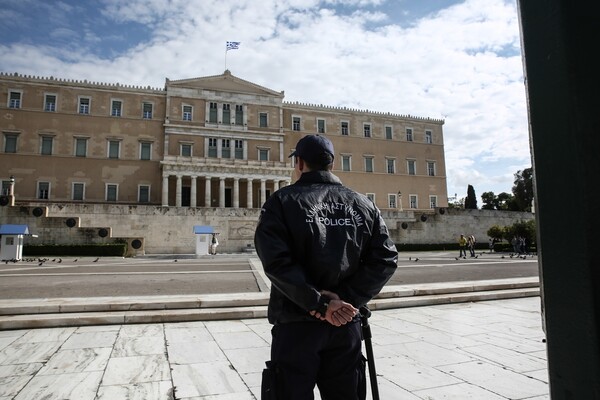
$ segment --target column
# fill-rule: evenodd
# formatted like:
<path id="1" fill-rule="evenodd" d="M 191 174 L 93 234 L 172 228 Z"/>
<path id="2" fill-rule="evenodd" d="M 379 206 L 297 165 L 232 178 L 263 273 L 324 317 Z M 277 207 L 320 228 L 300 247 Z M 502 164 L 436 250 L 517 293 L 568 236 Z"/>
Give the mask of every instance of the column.
<path id="1" fill-rule="evenodd" d="M 274 180 L 273 185 L 273 192 L 277 191 L 278 189 L 279 191 L 279 180 Z"/>
<path id="2" fill-rule="evenodd" d="M 260 182 L 260 207 L 262 207 L 262 206 L 266 200 L 266 179 L 261 179 Z"/>
<path id="3" fill-rule="evenodd" d="M 219 207 L 225 207 L 225 178 L 221 177 L 219 183 Z"/>
<path id="4" fill-rule="evenodd" d="M 191 179 L 190 207 L 195 208 L 197 207 L 197 176 L 192 176 Z"/>
<path id="5" fill-rule="evenodd" d="M 206 178 L 205 176 L 205 207 L 211 207 L 211 178 L 207 176 Z"/>
<path id="6" fill-rule="evenodd" d="M 253 184 L 253 180 L 250 178 L 248 178 L 247 181 L 247 208 L 253 208 L 253 190 L 252 192 Z"/>
<path id="7" fill-rule="evenodd" d="M 167 207 L 168 205 L 168 175 L 163 175 L 162 184 L 162 200 L 161 202 L 162 206 Z"/>
<path id="8" fill-rule="evenodd" d="M 176 178 L 177 178 L 176 183 L 176 207 L 181 207 L 182 199 L 182 177 L 181 175 L 177 175 Z"/>
<path id="9" fill-rule="evenodd" d="M 235 177 L 237 178 L 234 178 L 233 197 L 233 207 L 235 208 L 239 208 L 239 178 Z"/>

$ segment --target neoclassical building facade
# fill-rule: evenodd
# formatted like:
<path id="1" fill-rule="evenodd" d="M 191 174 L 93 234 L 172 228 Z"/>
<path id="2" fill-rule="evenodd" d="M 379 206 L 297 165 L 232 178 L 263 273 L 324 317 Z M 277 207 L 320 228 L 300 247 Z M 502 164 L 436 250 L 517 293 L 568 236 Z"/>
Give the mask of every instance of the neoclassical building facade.
<path id="1" fill-rule="evenodd" d="M 259 208 L 271 193 L 292 182 L 293 159 L 287 158 L 303 135 L 319 133 L 331 139 L 336 149 L 334 171 L 347 186 L 367 195 L 382 209 L 423 211 L 447 206 L 447 193 L 442 120 L 328 106 L 285 102 L 283 91 L 275 91 L 242 79 L 226 71 L 221 75 L 179 80 L 166 79 L 164 88 L 155 88 L 0 73 L 0 119 L 1 141 L 0 166 L 3 194 L 7 194 L 13 178 L 16 204 L 73 203 L 136 205 L 140 204 L 170 207 Z"/>

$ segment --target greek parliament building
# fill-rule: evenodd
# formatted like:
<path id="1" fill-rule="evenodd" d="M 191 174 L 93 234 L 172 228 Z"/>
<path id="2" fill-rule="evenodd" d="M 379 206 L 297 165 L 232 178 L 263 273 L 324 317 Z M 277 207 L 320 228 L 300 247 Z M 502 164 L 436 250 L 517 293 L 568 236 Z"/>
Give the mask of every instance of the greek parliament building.
<path id="1" fill-rule="evenodd" d="M 369 196 L 381 210 L 428 212 L 448 206 L 442 125 L 442 120 L 332 106 L 286 102 L 283 91 L 276 91 L 239 78 L 227 70 L 221 75 L 178 80 L 166 79 L 164 88 L 159 88 L 0 73 L 0 119 L 1 139 L 0 174 L 4 196 L 12 189 L 16 205 L 44 206 L 51 211 L 59 205 L 77 210 L 111 206 L 146 206 L 185 209 L 210 209 L 213 214 L 228 215 L 236 210 L 258 209 L 271 193 L 292 182 L 293 159 L 287 158 L 302 135 L 320 133 L 333 141 L 336 152 L 334 170 L 344 184 Z M 195 223 L 211 225 L 205 210 Z"/>

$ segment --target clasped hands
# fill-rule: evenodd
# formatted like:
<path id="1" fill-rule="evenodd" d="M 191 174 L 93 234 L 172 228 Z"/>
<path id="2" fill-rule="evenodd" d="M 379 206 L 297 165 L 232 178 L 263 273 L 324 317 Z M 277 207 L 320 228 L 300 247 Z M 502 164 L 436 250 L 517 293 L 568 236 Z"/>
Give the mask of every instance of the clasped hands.
<path id="1" fill-rule="evenodd" d="M 333 325 L 338 327 L 344 325 L 352 320 L 358 311 L 353 305 L 342 300 L 340 298 L 337 294 L 323 289 L 320 294 L 330 299 L 325 315 L 324 315 L 314 310 L 310 311 L 310 315 L 322 320 L 326 321 Z"/>

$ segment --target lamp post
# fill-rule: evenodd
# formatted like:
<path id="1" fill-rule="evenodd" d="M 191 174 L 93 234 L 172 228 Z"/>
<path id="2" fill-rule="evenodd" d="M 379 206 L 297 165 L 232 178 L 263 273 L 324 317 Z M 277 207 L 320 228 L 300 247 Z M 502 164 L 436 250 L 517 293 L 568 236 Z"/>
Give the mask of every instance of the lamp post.
<path id="1" fill-rule="evenodd" d="M 398 204 L 401 212 L 402 210 L 403 212 L 402 199 L 402 195 L 401 191 L 398 191 L 397 196 L 398 194 Z"/>
<path id="2" fill-rule="evenodd" d="M 10 182 L 8 195 L 9 199 L 9 204 L 10 206 L 14 206 L 15 201 L 14 192 L 15 179 L 14 176 L 11 175 L 9 179 L 9 183 Z"/>

